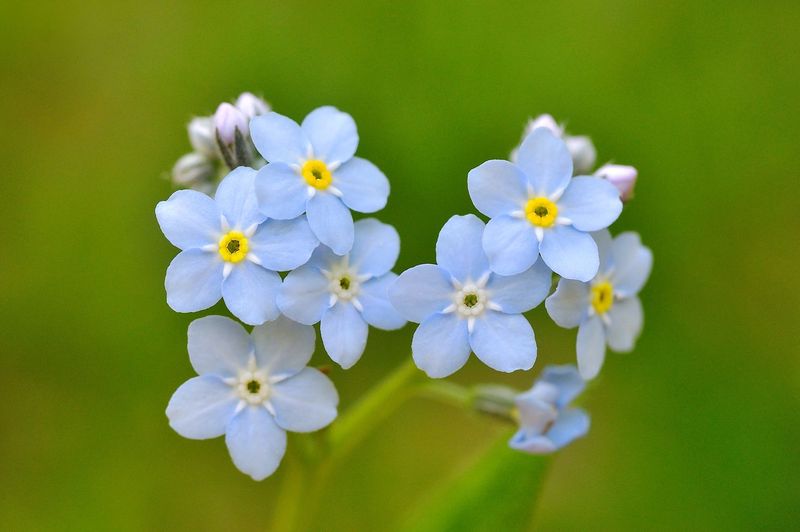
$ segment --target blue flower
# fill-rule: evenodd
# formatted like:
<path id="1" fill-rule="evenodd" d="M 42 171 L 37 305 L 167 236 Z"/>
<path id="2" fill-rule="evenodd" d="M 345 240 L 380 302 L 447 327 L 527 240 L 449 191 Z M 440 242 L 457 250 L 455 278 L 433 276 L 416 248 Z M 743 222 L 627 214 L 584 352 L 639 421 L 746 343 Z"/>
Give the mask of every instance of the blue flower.
<path id="1" fill-rule="evenodd" d="M 572 177 L 573 163 L 566 145 L 547 128 L 537 128 L 525 138 L 519 150 L 517 164 L 501 160 L 490 160 L 469 172 L 468 179 L 469 193 L 477 209 L 490 218 L 483 237 L 483 245 L 493 271 L 503 275 L 512 275 L 525 271 L 535 263 L 540 254 L 545 263 L 557 274 L 565 278 L 589 281 L 597 272 L 599 263 L 597 247 L 588 232 L 606 228 L 619 217 L 622 207 L 617 189 L 603 178 L 583 176 Z"/>
<path id="2" fill-rule="evenodd" d="M 350 210 L 366 213 L 376 212 L 385 206 L 389 192 L 389 182 L 382 172 L 369 161 L 354 156 L 359 140 L 355 123 L 350 115 L 329 106 L 319 108 L 310 113 L 300 126 L 289 118 L 273 112 L 254 118 L 250 124 L 251 136 L 256 148 L 269 163 L 259 171 L 256 183 L 256 190 L 261 211 L 270 218 L 284 220 L 292 219 L 306 212 L 312 230 L 319 240 L 339 255 L 347 253 L 353 245 L 354 229 Z"/>
<path id="3" fill-rule="evenodd" d="M 546 307 L 551 317 L 559 326 L 567 328 L 579 327 L 577 338 L 577 357 L 579 370 L 584 379 L 592 379 L 599 373 L 604 360 L 606 343 L 613 351 L 626 352 L 632 350 L 643 325 L 643 314 L 641 304 L 637 296 L 650 274 L 653 259 L 651 251 L 642 245 L 638 234 L 631 232 L 622 233 L 612 240 L 608 231 L 601 231 L 593 234 L 600 252 L 600 266 L 598 275 L 587 284 L 562 278 L 554 294 L 547 299 Z"/>
<path id="4" fill-rule="evenodd" d="M 409 320 L 420 324 L 413 337 L 412 350 L 416 365 L 433 378 L 446 377 L 465 365 L 471 351 L 483 362 L 496 370 L 506 372 L 532 368 L 537 352 L 533 329 L 521 313 L 534 308 L 547 296 L 551 283 L 551 271 L 540 263 L 522 273 L 512 276 L 501 276 L 491 272 L 487 258 L 481 246 L 485 224 L 474 215 L 451 217 L 440 232 L 436 246 L 437 265 L 425 264 L 414 267 L 402 273 L 389 289 L 390 300 L 397 310 Z"/>
<path id="5" fill-rule="evenodd" d="M 214 199 L 200 192 L 188 190 L 177 191 L 166 201 L 160 202 L 156 208 L 156 216 L 163 232 L 171 243 L 182 250 L 174 259 L 167 270 L 165 283 L 168 306 L 179 312 L 191 312 L 206 309 L 223 298 L 228 308 L 236 317 L 249 324 L 259 324 L 276 318 L 279 313 L 275 300 L 282 281 L 276 271 L 290 270 L 305 263 L 319 244 L 304 216 L 290 221 L 269 220 L 259 211 L 253 190 L 256 170 L 240 167 L 233 171 L 220 183 Z"/>
<path id="6" fill-rule="evenodd" d="M 584 389 L 585 383 L 574 366 L 547 366 L 541 376 L 530 390 L 516 396 L 516 411 L 519 418 L 520 428 L 509 442 L 510 447 L 533 454 L 544 454 L 551 453 L 565 446 L 575 439 L 583 436 L 589 431 L 590 419 L 584 410 L 573 408 L 568 408 L 568 404 Z"/>
<path id="7" fill-rule="evenodd" d="M 315 335 L 313 328 L 281 317 L 275 321 L 256 327 L 250 335 L 236 321 L 220 316 L 207 316 L 190 323 L 188 334 L 188 349 L 191 363 L 199 376 L 190 379 L 178 388 L 170 400 L 166 412 L 171 427 L 182 436 L 193 439 L 208 439 L 224 435 L 229 452 L 236 467 L 256 480 L 261 480 L 273 473 L 280 463 L 286 449 L 286 431 L 309 432 L 321 429 L 331 423 L 337 416 L 338 395 L 331 381 L 318 370 L 306 367 L 314 351 Z"/>
<path id="8" fill-rule="evenodd" d="M 362 355 L 366 345 L 369 325 L 386 330 L 398 329 L 407 322 L 389 303 L 386 289 L 397 276 L 390 271 L 398 258 L 400 245 L 398 234 L 393 227 L 373 219 L 364 219 L 355 223 L 354 244 L 350 253 L 342 257 L 335 254 L 327 247 L 320 246 L 306 265 L 288 274 L 277 300 L 279 307 L 284 314 L 295 321 L 310 325 L 321 322 L 320 329 L 325 349 L 333 360 L 346 369 L 355 364 Z"/>

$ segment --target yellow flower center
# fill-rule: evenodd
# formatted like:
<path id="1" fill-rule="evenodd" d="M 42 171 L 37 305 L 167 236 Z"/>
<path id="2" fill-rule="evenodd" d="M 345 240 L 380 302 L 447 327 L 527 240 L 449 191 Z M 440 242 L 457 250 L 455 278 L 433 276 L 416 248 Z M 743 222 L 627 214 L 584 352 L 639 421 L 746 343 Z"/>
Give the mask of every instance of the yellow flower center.
<path id="1" fill-rule="evenodd" d="M 248 252 L 248 241 L 244 234 L 238 231 L 230 231 L 219 240 L 219 254 L 225 262 L 237 263 L 245 259 Z"/>
<path id="2" fill-rule="evenodd" d="M 599 314 L 603 314 L 610 310 L 613 305 L 614 300 L 613 287 L 611 283 L 607 281 L 603 281 L 592 286 L 591 303 L 595 311 Z"/>
<path id="3" fill-rule="evenodd" d="M 308 160 L 302 166 L 301 173 L 306 182 L 312 187 L 322 190 L 328 188 L 332 181 L 332 175 L 326 164 L 322 161 L 318 160 Z"/>
<path id="4" fill-rule="evenodd" d="M 555 203 L 544 197 L 536 197 L 528 200 L 524 207 L 525 215 L 529 222 L 534 225 L 540 227 L 550 227 L 555 223 L 558 213 L 558 209 Z"/>

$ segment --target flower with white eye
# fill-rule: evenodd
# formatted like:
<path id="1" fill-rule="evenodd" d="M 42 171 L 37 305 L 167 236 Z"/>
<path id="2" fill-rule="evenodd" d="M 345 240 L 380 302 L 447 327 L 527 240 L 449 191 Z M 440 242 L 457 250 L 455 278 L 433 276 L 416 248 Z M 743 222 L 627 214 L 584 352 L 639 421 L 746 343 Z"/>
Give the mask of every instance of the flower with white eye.
<path id="1" fill-rule="evenodd" d="M 468 187 L 470 196 L 477 209 L 490 218 L 483 236 L 483 246 L 493 271 L 502 275 L 513 275 L 529 269 L 540 257 L 557 275 L 588 282 L 597 272 L 599 262 L 597 248 L 589 232 L 606 228 L 619 216 L 622 206 L 617 189 L 603 178 L 585 176 L 572 177 L 573 163 L 566 145 L 547 128 L 539 127 L 527 136 L 519 150 L 517 164 L 500 160 L 489 160 L 468 173 Z"/>
<path id="2" fill-rule="evenodd" d="M 568 408 L 569 403 L 584 389 L 585 383 L 574 366 L 547 366 L 541 376 L 530 390 L 518 395 L 515 400 L 516 405 L 514 412 L 521 427 L 509 442 L 510 447 L 532 454 L 548 454 L 560 449 L 575 439 L 587 434 L 590 423 L 589 417 L 582 409 Z"/>
<path id="3" fill-rule="evenodd" d="M 619 352 L 631 351 L 641 331 L 643 323 L 643 311 L 637 295 L 649 277 L 653 259 L 651 250 L 642 245 L 638 233 L 625 232 L 612 239 L 608 231 L 601 231 L 593 234 L 600 252 L 600 271 L 588 284 L 561 278 L 555 292 L 546 300 L 546 308 L 552 319 L 561 327 L 570 328 L 578 327 L 576 350 L 579 370 L 584 379 L 592 379 L 599 373 L 604 361 L 606 344 L 613 350 Z"/>
<path id="4" fill-rule="evenodd" d="M 313 111 L 299 125 L 288 117 L 272 112 L 254 118 L 250 124 L 251 136 L 256 148 L 269 164 L 260 169 L 256 183 L 256 191 L 262 212 L 269 218 L 281 220 L 293 219 L 306 212 L 311 229 L 319 240 L 339 255 L 345 255 L 353 246 L 354 228 L 350 210 L 365 213 L 377 212 L 386 205 L 389 192 L 389 182 L 382 172 L 369 161 L 354 156 L 359 140 L 355 122 L 350 115 L 326 105 Z"/>
<path id="5" fill-rule="evenodd" d="M 338 256 L 325 246 L 320 246 L 307 264 L 288 274 L 277 300 L 279 307 L 284 314 L 293 320 L 310 325 L 320 322 L 320 330 L 325 349 L 333 360 L 346 369 L 355 364 L 360 358 L 366 346 L 369 325 L 380 329 L 391 330 L 400 328 L 407 322 L 388 301 L 387 287 L 397 276 L 390 271 L 398 258 L 400 246 L 399 236 L 393 227 L 373 219 L 364 219 L 355 223 L 354 242 L 352 250 L 346 256 Z"/>
<path id="6" fill-rule="evenodd" d="M 253 188 L 256 171 L 241 166 L 226 176 L 220 184 L 213 199 L 199 191 L 181 190 L 156 206 L 156 217 L 163 232 L 171 243 L 182 250 L 168 267 L 165 282 L 168 306 L 179 312 L 192 312 L 206 309 L 223 298 L 230 312 L 246 323 L 256 325 L 276 318 L 279 314 L 275 299 L 282 282 L 276 271 L 291 270 L 305 263 L 319 243 L 311 231 L 305 216 L 287 221 L 266 219 L 257 206 Z"/>
<path id="7" fill-rule="evenodd" d="M 505 372 L 530 369 L 535 362 L 537 351 L 533 329 L 521 313 L 532 309 L 544 300 L 551 286 L 551 271 L 541 262 L 522 273 L 511 276 L 498 275 L 490 270 L 488 260 L 481 246 L 485 224 L 474 215 L 454 216 L 443 226 L 436 244 L 437 264 L 418 265 L 402 273 L 389 289 L 390 302 L 409 321 L 420 323 L 413 337 L 412 352 L 416 365 L 433 378 L 446 377 L 461 368 L 473 351 L 480 360 L 494 369 Z"/>
<path id="8" fill-rule="evenodd" d="M 188 347 L 191 364 L 199 376 L 190 379 L 178 388 L 170 400 L 166 412 L 171 427 L 182 436 L 193 439 L 208 439 L 224 435 L 230 455 L 236 467 L 256 480 L 261 480 L 272 474 L 280 464 L 286 448 L 286 431 L 299 432 L 316 431 L 330 424 L 337 416 L 338 395 L 331 381 L 318 370 L 306 367 L 314 351 L 315 335 L 313 328 L 296 323 L 284 317 L 255 328 L 249 335 L 242 326 L 230 319 L 219 316 L 208 316 L 191 322 L 188 333 Z"/>

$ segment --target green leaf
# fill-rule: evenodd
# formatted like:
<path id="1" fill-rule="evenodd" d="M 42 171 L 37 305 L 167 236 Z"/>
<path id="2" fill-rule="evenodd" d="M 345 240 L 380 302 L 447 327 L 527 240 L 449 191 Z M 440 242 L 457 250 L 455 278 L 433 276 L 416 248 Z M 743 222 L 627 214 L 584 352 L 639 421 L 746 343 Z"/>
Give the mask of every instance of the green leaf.
<path id="1" fill-rule="evenodd" d="M 461 475 L 444 485 L 436 495 L 415 512 L 403 530 L 418 532 L 431 531 L 441 532 L 446 531 L 468 532 L 473 531 L 518 531 L 530 529 L 539 493 L 550 461 L 549 457 L 532 456 L 509 448 L 507 442 L 511 434 L 506 434 Z"/>

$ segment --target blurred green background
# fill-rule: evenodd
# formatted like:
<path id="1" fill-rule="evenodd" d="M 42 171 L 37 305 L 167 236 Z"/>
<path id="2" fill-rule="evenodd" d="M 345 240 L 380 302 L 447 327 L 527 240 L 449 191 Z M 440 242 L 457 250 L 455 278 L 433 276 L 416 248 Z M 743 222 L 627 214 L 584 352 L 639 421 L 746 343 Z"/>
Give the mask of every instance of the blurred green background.
<path id="1" fill-rule="evenodd" d="M 602 162 L 612 159 L 641 169 L 637 195 L 613 230 L 637 229 L 656 255 L 654 272 L 643 293 L 647 326 L 634 354 L 609 356 L 601 376 L 583 402 L 594 418 L 590 434 L 556 456 L 534 522 L 542 529 L 790 529 L 800 521 L 800 290 L 798 286 L 798 117 L 800 3 L 732 1 L 440 2 L 139 2 L 35 2 L 0 6 L 2 199 L 0 269 L 0 522 L 4 529 L 264 529 L 274 509 L 283 473 L 257 484 L 234 469 L 221 439 L 199 442 L 179 438 L 168 426 L 163 411 L 173 390 L 192 374 L 185 348 L 186 327 L 194 317 L 169 311 L 163 288 L 164 270 L 176 252 L 158 230 L 152 208 L 171 193 L 166 171 L 189 147 L 183 126 L 193 114 L 207 114 L 245 89 L 262 93 L 277 111 L 299 119 L 318 105 L 333 104 L 355 116 L 361 136 L 359 154 L 375 162 L 392 179 L 392 196 L 380 218 L 397 226 L 404 243 L 398 270 L 431 260 L 438 229 L 451 214 L 473 212 L 466 189 L 466 172 L 486 159 L 506 157 L 529 117 L 546 111 L 567 122 L 571 132 L 592 134 Z M 334 478 L 319 530 L 374 530 L 392 526 L 439 483 L 490 445 L 504 429 L 496 423 L 417 399 L 388 419 Z M 333 372 L 345 408 L 408 355 L 413 326 L 396 333 L 371 332 L 367 353 L 354 370 Z M 539 308 L 531 314 L 540 348 L 539 370 L 546 362 L 573 362 L 575 332 L 557 329 Z M 465 383 L 494 381 L 527 388 L 533 374 L 497 374 L 473 361 L 455 379 Z"/>

